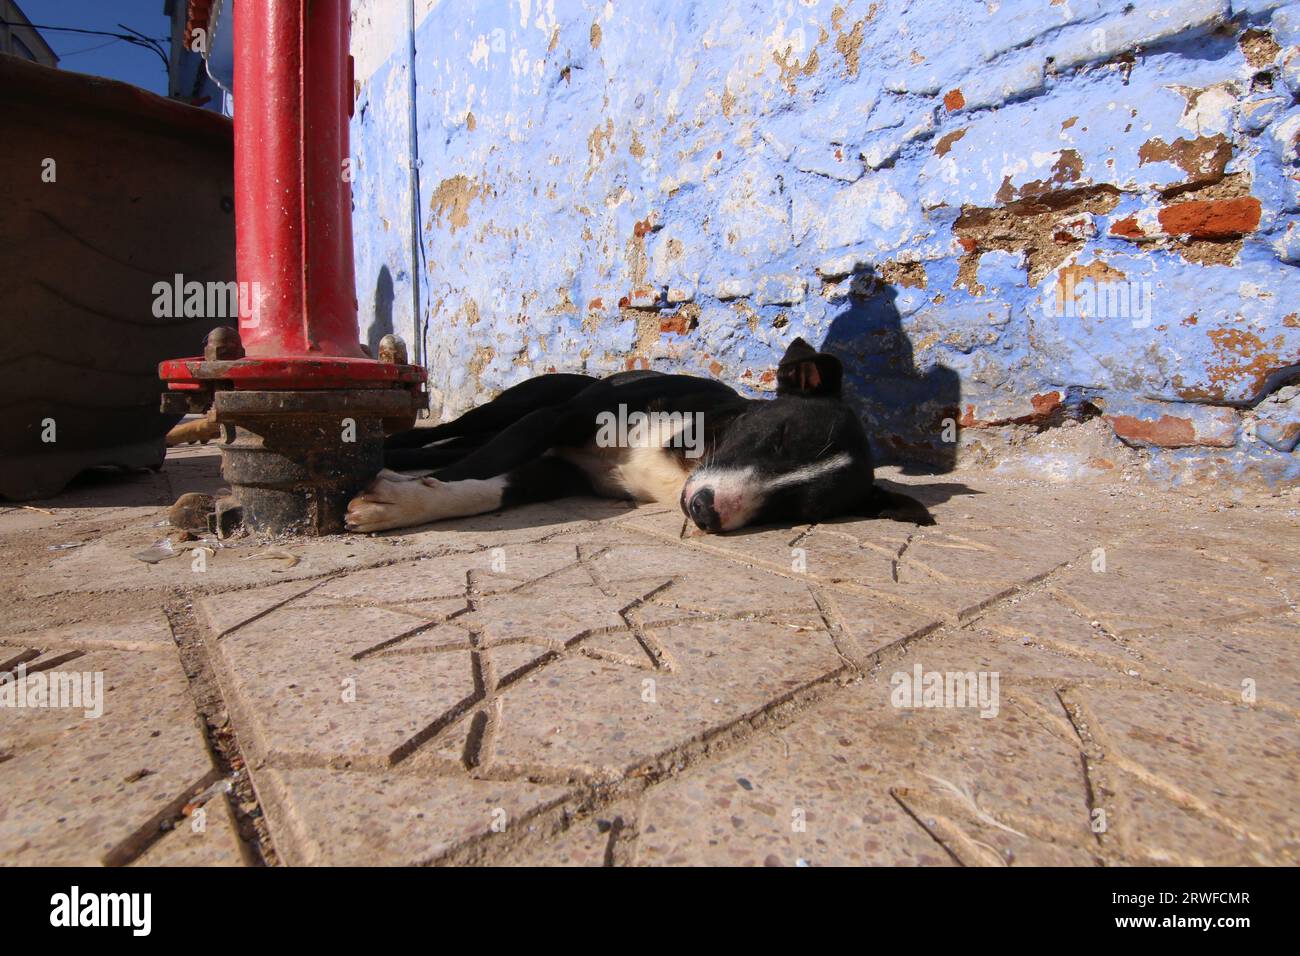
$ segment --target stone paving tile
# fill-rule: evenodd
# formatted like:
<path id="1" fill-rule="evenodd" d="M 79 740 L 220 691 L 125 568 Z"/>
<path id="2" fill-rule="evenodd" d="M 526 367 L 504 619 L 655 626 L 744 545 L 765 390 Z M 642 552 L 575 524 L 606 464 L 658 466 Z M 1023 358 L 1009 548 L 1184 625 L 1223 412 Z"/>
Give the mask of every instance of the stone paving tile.
<path id="1" fill-rule="evenodd" d="M 160 609 L 150 609 L 126 620 L 96 621 L 58 627 L 0 635 L 0 645 L 21 645 L 28 641 L 35 641 L 46 650 L 83 650 L 96 649 L 119 650 L 160 650 L 174 652 L 175 645 L 168 620 Z"/>
<path id="2" fill-rule="evenodd" d="M 1166 805 L 1192 812 L 1232 838 L 1185 845 L 1176 840 L 1178 829 L 1150 831 L 1154 821 L 1178 814 L 1147 813 L 1142 835 L 1137 824 L 1120 831 L 1121 849 L 1130 856 L 1142 857 L 1142 845 L 1160 848 L 1156 858 L 1190 862 L 1218 857 L 1235 858 L 1244 852 L 1260 861 L 1293 865 L 1300 861 L 1300 826 L 1296 818 L 1295 794 L 1300 791 L 1300 772 L 1294 756 L 1300 752 L 1300 728 L 1295 719 L 1268 710 L 1160 690 L 1116 686 L 1092 687 L 1078 686 L 1063 696 L 1076 724 L 1086 727 L 1085 752 L 1106 765 L 1110 789 L 1124 797 L 1130 779 L 1157 793 Z M 1124 804 L 1120 803 L 1113 816 L 1122 817 Z"/>
<path id="3" fill-rule="evenodd" d="M 637 539 L 612 545 L 601 557 L 592 561 L 594 571 L 614 592 L 630 598 L 649 593 L 643 613 L 646 624 L 679 620 L 693 614 L 733 617 L 770 616 L 803 620 L 820 615 L 807 581 L 771 573 L 760 568 L 735 565 L 711 555 L 671 546 L 657 546 Z"/>
<path id="4" fill-rule="evenodd" d="M 288 770 L 265 769 L 255 776 L 259 795 L 272 822 L 277 850 L 290 865 L 417 865 L 430 863 L 466 844 L 531 826 L 530 817 L 565 798 L 565 788 L 511 781 L 477 780 L 457 774 L 432 778 L 386 773 L 362 773 L 315 769 Z"/>
<path id="5" fill-rule="evenodd" d="M 1283 706 L 1294 716 L 1300 717 L 1300 675 L 1294 665 L 1300 648 L 1300 616 L 1293 612 L 1267 619 L 1209 624 L 1172 624 L 1143 631 L 1128 641 L 1147 656 L 1207 684 L 1220 688 L 1225 697 L 1240 700 L 1248 690 L 1262 706 Z"/>
<path id="6" fill-rule="evenodd" d="M 901 658 L 893 656 L 880 666 L 893 672 L 913 670 L 918 663 L 924 671 L 998 673 L 1002 689 L 1018 684 L 1037 685 L 1084 680 L 1114 680 L 1134 682 L 1137 677 L 1086 658 L 1061 654 L 1049 647 L 1024 641 L 983 627 L 980 620 L 963 629 L 948 629 L 907 645 Z"/>
<path id="7" fill-rule="evenodd" d="M 259 761 L 274 755 L 321 764 L 362 762 L 380 767 L 400 758 L 442 719 L 475 696 L 476 686 L 472 657 L 467 653 L 433 654 L 398 658 L 364 654 L 420 625 L 409 616 L 380 608 L 296 608 L 291 602 L 209 643 L 232 710 L 244 717 L 240 741 Z"/>
<path id="8" fill-rule="evenodd" d="M 645 794 L 635 858 L 638 864 L 769 865 L 949 865 L 955 860 L 942 841 L 947 835 L 933 822 L 922 826 L 912 815 L 933 816 L 944 804 L 925 800 L 917 790 L 928 782 L 910 769 L 926 765 L 972 787 L 961 775 L 988 763 L 1009 764 L 1006 741 L 975 754 L 951 741 L 958 730 L 950 713 L 938 727 L 936 712 L 897 713 L 861 686 L 817 704 L 793 726 L 758 734 L 752 743 L 704 767 L 693 769 Z M 958 768 L 941 767 L 932 755 L 950 749 L 960 755 Z M 1077 763 L 1061 758 L 1057 773 L 1077 775 Z M 1042 776 L 1044 758 L 1038 755 L 1034 774 Z M 987 797 L 974 787 L 975 799 L 988 804 Z M 990 767 L 989 779 L 997 779 L 997 768 Z M 972 739 L 986 728 L 978 725 Z"/>
<path id="9" fill-rule="evenodd" d="M 1278 591 L 1254 574 L 1244 573 L 1188 548 L 1171 554 L 1169 549 L 1139 545 L 1107 548 L 1104 557 L 1104 571 L 1094 571 L 1092 562 L 1074 568 L 1053 586 L 1084 614 L 1103 623 L 1109 630 L 1120 634 L 1149 626 L 1182 620 L 1211 620 L 1287 609 Z"/>
<path id="10" fill-rule="evenodd" d="M 888 792 L 888 785 L 862 767 L 849 765 L 838 742 L 819 739 L 826 729 L 814 721 L 808 739 L 763 735 L 744 751 L 685 774 L 647 794 L 640 817 L 634 862 L 641 865 L 948 865 L 953 862 L 944 849 L 919 826 Z"/>
<path id="11" fill-rule="evenodd" d="M 1170 798 L 1167 793 L 1130 778 L 1125 780 L 1119 794 L 1107 794 L 1106 801 L 1109 810 L 1107 822 L 1114 836 L 1116 847 L 1130 860 L 1137 864 L 1184 866 L 1253 866 L 1275 864 L 1266 854 L 1261 854 L 1252 841 L 1213 819 L 1186 808 Z"/>
<path id="12" fill-rule="evenodd" d="M 8 756 L 0 764 L 0 779 L 10 796 L 0 803 L 0 861 L 19 864 L 82 865 L 129 861 L 154 838 L 159 823 L 175 815 L 194 789 L 211 783 L 217 774 L 198 726 L 195 708 L 174 647 L 162 652 L 128 652 L 112 650 L 44 654 L 27 662 L 28 668 L 47 667 L 40 674 L 83 672 L 103 674 L 103 714 L 87 719 L 84 708 L 0 708 L 0 752 Z"/>
<path id="13" fill-rule="evenodd" d="M 296 583 L 203 598 L 199 604 L 213 632 L 226 689 L 249 726 L 250 744 L 261 759 L 380 766 L 398 762 L 436 736 L 432 750 L 450 761 L 465 759 L 470 738 L 481 733 L 471 708 L 499 709 L 481 764 L 539 769 L 554 777 L 613 776 L 763 708 L 769 702 L 845 667 L 806 583 L 744 568 L 733 571 L 714 558 L 677 552 L 615 535 L 504 547 L 502 575 L 464 569 L 465 555 L 444 556 L 330 579 L 305 591 Z M 444 596 L 443 617 L 422 624 L 396 612 L 429 595 Z M 612 734 L 592 732 L 613 722 L 623 696 L 629 725 Z M 731 621 L 739 613 L 775 616 L 777 621 Z M 356 701 L 339 699 L 348 679 L 356 681 Z M 647 678 L 655 683 L 655 703 L 645 701 Z M 382 607 L 349 602 L 407 600 Z M 614 646 L 623 648 L 603 660 L 593 659 Z M 545 724 L 541 745 L 533 738 Z M 592 641 L 592 655 L 580 653 Z"/>
<path id="14" fill-rule="evenodd" d="M 512 685 L 502 695 L 501 721 L 495 736 L 494 761 L 519 772 L 540 772 L 563 777 L 615 780 L 664 754 L 697 741 L 760 710 L 805 685 L 825 678 L 844 666 L 826 632 L 802 633 L 780 624 L 723 622 L 653 629 L 646 634 L 670 667 L 649 676 L 644 670 L 586 658 L 559 661 Z"/>
<path id="15" fill-rule="evenodd" d="M 1127 643 L 1103 630 L 1099 622 L 1091 621 L 1078 606 L 1065 600 L 1049 586 L 1032 593 L 1010 599 L 980 616 L 974 623 L 979 629 L 1041 647 L 1059 654 L 1078 658 L 1103 668 L 1126 674 L 1132 671 L 1137 676 L 1150 669 L 1140 654 Z"/>
<path id="16" fill-rule="evenodd" d="M 225 795 L 218 794 L 203 804 L 201 818 L 192 814 L 178 821 L 175 826 L 129 865 L 148 867 L 180 867 L 209 866 L 232 867 L 248 865 L 248 851 L 240 839 L 233 812 Z"/>
<path id="17" fill-rule="evenodd" d="M 1181 619 L 1159 623 L 1113 635 L 1047 590 L 1008 604 L 979 620 L 980 627 L 1068 654 L 1155 683 L 1212 693 L 1230 702 L 1242 702 L 1244 693 L 1253 693 L 1261 706 L 1276 708 L 1300 717 L 1300 676 L 1293 667 L 1300 633 L 1300 620 L 1294 612 L 1243 620 L 1203 622 Z"/>
<path id="18" fill-rule="evenodd" d="M 1091 540 L 1077 532 L 1048 528 L 1033 532 L 963 528 L 959 535 L 887 521 L 839 521 L 809 529 L 760 530 L 736 535 L 680 537 L 680 514 L 653 512 L 628 518 L 621 524 L 667 540 L 679 539 L 703 555 L 718 554 L 781 573 L 798 573 L 817 583 L 869 591 L 913 609 L 955 615 L 973 609 L 1002 593 L 1045 574 L 1075 557 Z"/>
<path id="19" fill-rule="evenodd" d="M 511 852 L 507 862 L 514 866 L 595 867 L 629 865 L 638 836 L 636 805 L 631 801 L 618 801 L 612 805 L 575 821 L 561 833 L 529 841 Z"/>
<path id="20" fill-rule="evenodd" d="M 1039 690 L 1021 687 L 1004 696 L 997 715 L 986 719 L 974 708 L 897 708 L 891 705 L 892 674 L 881 674 L 817 705 L 790 727 L 775 730 L 720 761 L 653 788 L 645 797 L 636 852 L 637 863 L 812 865 L 910 864 L 1023 865 L 1093 865 L 1100 861 L 1100 850 L 1090 830 L 1090 811 L 1077 746 L 1040 725 L 1037 714 L 1050 705 L 1064 724 L 1064 711 Z M 975 656 L 948 657 L 942 647 L 926 647 L 926 668 L 964 670 L 982 662 Z M 911 657 L 899 661 L 898 673 L 911 678 Z M 957 655 L 976 653 L 954 641 Z"/>
<path id="21" fill-rule="evenodd" d="M 819 597 L 837 627 L 834 633 L 838 649 L 859 669 L 865 669 L 873 665 L 881 652 L 895 645 L 928 633 L 941 624 L 943 615 L 897 604 L 873 594 L 866 595 L 856 592 L 826 590 L 819 593 Z"/>

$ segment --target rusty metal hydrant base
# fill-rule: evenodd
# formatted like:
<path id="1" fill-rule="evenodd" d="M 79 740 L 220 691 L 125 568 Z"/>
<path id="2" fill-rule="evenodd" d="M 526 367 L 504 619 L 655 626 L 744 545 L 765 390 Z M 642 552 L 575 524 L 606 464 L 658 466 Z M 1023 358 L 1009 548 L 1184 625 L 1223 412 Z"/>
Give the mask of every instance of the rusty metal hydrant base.
<path id="1" fill-rule="evenodd" d="M 277 534 L 320 535 L 344 532 L 343 516 L 349 500 L 362 490 L 382 467 L 385 424 L 412 417 L 412 394 L 402 388 L 344 391 L 219 391 L 214 395 L 213 410 L 216 421 L 225 426 L 222 473 L 242 507 L 244 526 L 250 531 Z"/>

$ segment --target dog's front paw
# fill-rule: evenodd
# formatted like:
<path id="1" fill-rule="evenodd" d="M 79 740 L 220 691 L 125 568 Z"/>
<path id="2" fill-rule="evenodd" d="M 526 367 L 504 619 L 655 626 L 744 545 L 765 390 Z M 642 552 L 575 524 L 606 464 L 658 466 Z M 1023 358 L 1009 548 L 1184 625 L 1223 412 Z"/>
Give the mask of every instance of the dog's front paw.
<path id="1" fill-rule="evenodd" d="M 381 471 L 364 492 L 350 501 L 345 516 L 345 525 L 348 530 L 364 533 L 418 525 L 434 519 L 433 499 L 436 495 L 436 490 L 424 481 L 388 471 Z"/>

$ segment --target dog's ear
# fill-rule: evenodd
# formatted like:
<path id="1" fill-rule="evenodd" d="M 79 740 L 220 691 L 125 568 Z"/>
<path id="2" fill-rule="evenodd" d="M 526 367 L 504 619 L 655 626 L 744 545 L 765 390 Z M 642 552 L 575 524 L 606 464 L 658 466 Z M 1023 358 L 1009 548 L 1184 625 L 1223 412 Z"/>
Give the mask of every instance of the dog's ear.
<path id="1" fill-rule="evenodd" d="M 841 394 L 843 371 L 841 363 L 835 356 L 818 352 L 801 338 L 796 338 L 789 346 L 778 366 L 777 375 L 778 395 L 821 395 L 837 397 Z"/>

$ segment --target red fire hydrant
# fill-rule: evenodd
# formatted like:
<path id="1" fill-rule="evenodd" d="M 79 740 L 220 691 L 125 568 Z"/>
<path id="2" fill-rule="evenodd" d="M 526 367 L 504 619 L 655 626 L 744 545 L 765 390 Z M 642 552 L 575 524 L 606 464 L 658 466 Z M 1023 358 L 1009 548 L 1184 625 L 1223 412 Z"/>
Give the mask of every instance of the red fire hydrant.
<path id="1" fill-rule="evenodd" d="M 378 356 L 368 356 L 360 344 L 353 268 L 348 125 L 352 102 L 348 0 L 240 0 L 235 24 L 235 169 L 237 278 L 240 285 L 239 329 L 217 328 L 207 337 L 204 356 L 162 362 L 158 372 L 168 384 L 163 411 L 205 410 L 223 429 L 223 474 L 240 503 L 246 528 L 277 533 L 325 534 L 341 531 L 346 503 L 382 466 L 383 435 L 412 425 L 425 402 L 424 369 L 408 364 L 403 343 L 386 336 Z"/>

